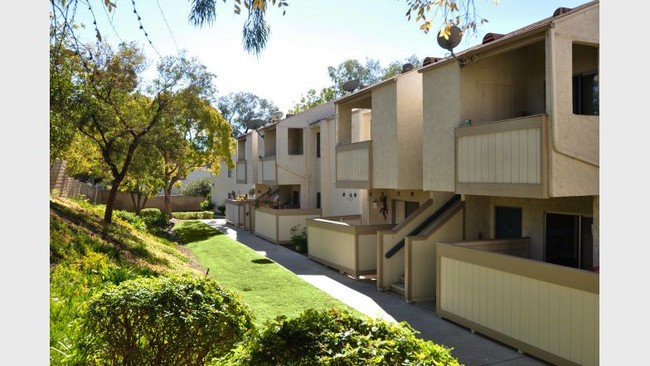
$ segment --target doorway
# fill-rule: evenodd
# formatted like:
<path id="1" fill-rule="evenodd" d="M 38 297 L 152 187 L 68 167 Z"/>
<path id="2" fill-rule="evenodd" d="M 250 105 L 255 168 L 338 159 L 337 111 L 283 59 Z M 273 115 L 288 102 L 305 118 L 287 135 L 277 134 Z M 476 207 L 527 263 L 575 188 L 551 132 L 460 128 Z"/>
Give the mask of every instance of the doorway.
<path id="1" fill-rule="evenodd" d="M 522 238 L 522 209 L 514 207 L 495 207 L 496 229 L 495 238 L 499 239 Z"/>
<path id="2" fill-rule="evenodd" d="M 576 268 L 585 269 L 589 269 L 593 267 L 593 238 L 592 231 L 593 217 L 570 214 L 546 213 L 545 220 L 545 262 Z"/>

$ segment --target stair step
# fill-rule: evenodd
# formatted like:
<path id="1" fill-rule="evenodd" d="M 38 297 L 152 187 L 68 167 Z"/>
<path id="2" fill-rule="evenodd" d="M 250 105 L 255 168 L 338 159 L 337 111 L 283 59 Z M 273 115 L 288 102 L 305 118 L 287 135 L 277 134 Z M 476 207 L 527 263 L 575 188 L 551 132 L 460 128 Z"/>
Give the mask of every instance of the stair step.
<path id="1" fill-rule="evenodd" d="M 393 283 L 391 286 L 391 290 L 401 295 L 404 295 L 405 293 L 404 284 L 397 283 Z"/>

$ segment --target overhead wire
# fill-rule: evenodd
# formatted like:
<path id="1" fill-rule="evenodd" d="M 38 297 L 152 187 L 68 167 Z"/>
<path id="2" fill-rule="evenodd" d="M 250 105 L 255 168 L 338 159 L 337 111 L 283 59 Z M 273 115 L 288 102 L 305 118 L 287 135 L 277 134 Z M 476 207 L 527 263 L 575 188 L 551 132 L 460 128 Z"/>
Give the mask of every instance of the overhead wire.
<path id="1" fill-rule="evenodd" d="M 173 33 L 168 23 L 161 6 L 159 2 L 159 0 L 156 0 L 157 5 L 159 9 L 163 19 L 174 43 L 176 50 L 176 51 L 180 53 L 180 51 L 177 43 Z"/>

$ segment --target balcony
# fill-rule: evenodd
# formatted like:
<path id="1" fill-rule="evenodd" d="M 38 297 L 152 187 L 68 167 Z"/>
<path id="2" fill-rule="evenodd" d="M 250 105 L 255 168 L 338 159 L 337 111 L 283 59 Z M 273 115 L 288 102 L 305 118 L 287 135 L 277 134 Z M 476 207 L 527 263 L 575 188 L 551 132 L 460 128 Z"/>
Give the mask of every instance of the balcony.
<path id="1" fill-rule="evenodd" d="M 361 275 L 374 274 L 377 270 L 377 252 L 376 237 L 377 231 L 390 229 L 394 225 L 359 225 L 360 218 L 348 220 L 329 218 L 307 220 L 307 226 L 309 242 L 308 249 L 308 255 L 310 259 L 336 269 L 341 272 L 356 277 Z"/>
<path id="2" fill-rule="evenodd" d="M 547 145 L 546 141 L 547 129 L 547 114 L 537 115 L 510 119 L 470 126 L 455 128 L 456 152 L 456 193 L 466 194 L 536 198 L 546 198 Z"/>
<path id="3" fill-rule="evenodd" d="M 438 315 L 554 364 L 569 364 L 598 365 L 599 348 L 599 275 L 595 273 L 536 261 L 509 255 L 460 246 L 455 243 L 439 243 L 436 249 L 436 311 Z"/>
<path id="4" fill-rule="evenodd" d="M 255 234 L 267 240 L 277 244 L 287 244 L 292 242 L 290 232 L 292 227 L 299 225 L 306 228 L 306 220 L 318 217 L 322 214 L 320 209 L 276 209 L 265 207 L 259 207 L 254 211 L 255 219 Z"/>
<path id="5" fill-rule="evenodd" d="M 261 157 L 260 171 L 261 183 L 269 185 L 277 185 L 277 176 L 276 155 Z"/>
<path id="6" fill-rule="evenodd" d="M 247 180 L 247 161 L 245 160 L 240 160 L 236 162 L 236 182 L 239 184 L 244 184 L 248 183 Z"/>
<path id="7" fill-rule="evenodd" d="M 346 188 L 371 189 L 371 168 L 372 164 L 371 141 L 366 141 L 342 145 L 336 147 L 336 188 Z"/>

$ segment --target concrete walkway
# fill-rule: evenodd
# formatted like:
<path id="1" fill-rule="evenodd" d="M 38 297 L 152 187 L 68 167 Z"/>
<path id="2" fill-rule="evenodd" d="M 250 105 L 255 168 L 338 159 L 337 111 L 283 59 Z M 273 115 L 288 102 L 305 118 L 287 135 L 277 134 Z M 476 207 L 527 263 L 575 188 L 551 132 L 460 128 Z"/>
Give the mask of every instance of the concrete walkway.
<path id="1" fill-rule="evenodd" d="M 436 316 L 434 302 L 425 302 L 409 304 L 400 296 L 392 292 L 382 292 L 377 290 L 375 282 L 372 278 L 357 280 L 309 259 L 305 256 L 261 238 L 243 229 L 233 227 L 223 219 L 201 220 L 226 234 L 233 239 L 240 242 L 293 272 L 301 278 L 350 306 L 371 317 L 400 322 L 404 321 L 419 332 L 420 338 L 453 348 L 452 355 L 466 366 L 495 365 L 503 366 L 508 365 L 536 366 L 548 364 L 537 359 L 519 353 L 514 349 L 475 333 L 465 328 Z"/>

